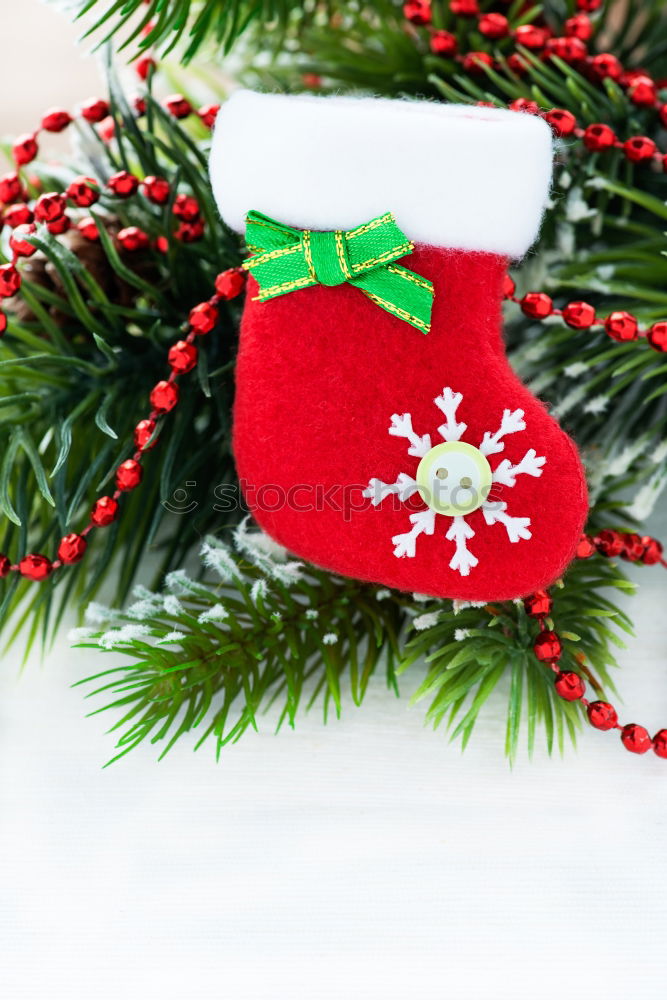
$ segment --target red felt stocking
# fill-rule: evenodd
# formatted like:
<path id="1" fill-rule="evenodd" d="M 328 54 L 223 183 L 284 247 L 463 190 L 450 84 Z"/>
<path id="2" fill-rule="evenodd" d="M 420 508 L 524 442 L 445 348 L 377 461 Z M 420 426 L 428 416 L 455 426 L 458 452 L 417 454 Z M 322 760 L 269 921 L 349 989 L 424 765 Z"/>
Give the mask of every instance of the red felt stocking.
<path id="1" fill-rule="evenodd" d="M 247 212 L 256 210 L 286 226 L 316 231 L 349 231 L 389 211 L 415 248 L 395 263 L 433 284 L 431 328 L 427 335 L 356 285 L 311 283 L 260 302 L 261 289 L 251 274 L 239 348 L 233 449 L 248 504 L 264 530 L 293 553 L 342 574 L 424 594 L 472 600 L 514 599 L 549 584 L 560 575 L 574 554 L 587 511 L 585 480 L 574 444 L 508 367 L 501 336 L 501 292 L 507 257 L 525 252 L 539 225 L 550 174 L 550 139 L 545 123 L 528 115 L 412 102 L 280 97 L 239 93 L 221 110 L 212 155 L 213 184 L 224 219 L 241 229 Z"/>

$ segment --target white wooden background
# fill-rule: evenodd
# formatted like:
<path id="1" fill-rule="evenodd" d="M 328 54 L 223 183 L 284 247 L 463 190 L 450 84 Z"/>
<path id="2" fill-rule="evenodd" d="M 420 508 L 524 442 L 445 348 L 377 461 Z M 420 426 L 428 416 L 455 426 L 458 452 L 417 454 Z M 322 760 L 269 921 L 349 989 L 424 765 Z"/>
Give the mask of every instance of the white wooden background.
<path id="1" fill-rule="evenodd" d="M 423 726 L 422 709 L 394 699 L 378 681 L 362 710 L 346 705 L 344 719 L 322 727 L 318 711 L 302 719 L 297 731 L 273 735 L 270 717 L 261 735 L 249 735 L 216 766 L 207 748 L 193 756 L 187 739 L 159 766 L 149 748 L 108 771 L 100 768 L 112 749 L 101 718 L 85 719 L 82 692 L 69 686 L 97 665 L 86 653 L 71 651 L 65 637 L 43 665 L 33 660 L 21 674 L 14 652 L 0 663 L 0 996 L 9 1000 L 95 1000 L 217 997 L 232 1000 L 404 1000 L 418 997 L 525 1000 L 588 996 L 624 1000 L 630 995 L 665 993 L 667 762 L 627 755 L 613 735 L 585 731 L 578 751 L 550 759 L 540 751 L 531 763 L 522 758 L 511 772 L 502 757 L 504 703 L 494 697 L 466 754 Z M 37 0 L 0 0 L 3 23 L 29 33 L 32 85 L 0 110 L 0 131 L 24 129 L 46 105 L 95 92 L 93 64 L 80 67 L 66 48 L 73 33 Z M 643 587 L 632 603 L 640 635 L 622 656 L 626 716 L 656 728 L 667 723 L 666 575 L 655 569 L 635 573 Z M 0 83 L 6 102 L 20 62 L 17 44 L 3 47 Z M 667 517 L 654 526 L 667 538 Z"/>

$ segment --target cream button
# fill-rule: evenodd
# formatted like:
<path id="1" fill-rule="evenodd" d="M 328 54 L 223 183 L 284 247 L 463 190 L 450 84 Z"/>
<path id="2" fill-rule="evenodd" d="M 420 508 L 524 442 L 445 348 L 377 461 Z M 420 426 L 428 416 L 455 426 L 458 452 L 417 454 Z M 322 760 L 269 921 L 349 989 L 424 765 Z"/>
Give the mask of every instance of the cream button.
<path id="1" fill-rule="evenodd" d="M 421 459 L 416 476 L 420 494 L 429 507 L 438 513 L 453 516 L 468 514 L 480 507 L 488 497 L 492 483 L 492 472 L 486 457 L 476 448 L 463 441 L 441 443 L 433 448 Z"/>

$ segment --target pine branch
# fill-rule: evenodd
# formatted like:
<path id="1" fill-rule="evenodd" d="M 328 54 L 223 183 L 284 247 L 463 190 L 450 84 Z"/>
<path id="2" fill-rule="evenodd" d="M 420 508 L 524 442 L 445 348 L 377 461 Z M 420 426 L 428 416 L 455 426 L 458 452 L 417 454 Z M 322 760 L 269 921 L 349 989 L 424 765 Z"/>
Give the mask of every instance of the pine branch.
<path id="1" fill-rule="evenodd" d="M 340 716 L 343 687 L 347 686 L 356 705 L 362 704 L 370 679 L 383 661 L 388 685 L 395 689 L 394 663 L 397 652 L 397 636 L 403 616 L 401 603 L 365 584 L 343 580 L 300 563 L 290 563 L 261 536 L 247 534 L 243 525 L 236 533 L 237 552 L 211 539 L 204 544 L 201 555 L 209 573 L 205 583 L 194 581 L 181 570 L 167 576 L 165 590 L 158 595 L 139 588 L 136 602 L 124 611 L 108 611 L 95 604 L 89 611 L 89 620 L 105 622 L 105 631 L 77 630 L 75 636 L 85 648 L 125 653 L 125 662 L 81 683 L 98 685 L 90 694 L 112 699 L 101 709 L 124 712 L 111 731 L 120 732 L 114 761 L 147 740 L 162 747 L 162 757 L 184 733 L 195 730 L 200 734 L 196 747 L 212 739 L 218 757 L 224 746 L 239 739 L 248 728 L 258 729 L 258 713 L 277 701 L 281 706 L 278 725 L 293 725 L 302 704 L 322 700 L 325 720 L 331 707 Z"/>
<path id="2" fill-rule="evenodd" d="M 480 606 L 454 603 L 452 611 L 445 602 L 429 602 L 413 623 L 413 633 L 406 643 L 398 671 L 399 675 L 425 658 L 429 671 L 413 696 L 413 701 L 428 700 L 427 718 L 437 727 L 444 723 L 454 739 L 460 737 L 465 748 L 484 705 L 506 673 L 510 678 L 505 749 L 511 762 L 518 752 L 524 717 L 528 753 L 533 753 L 538 725 L 543 729 L 549 753 L 556 743 L 562 753 L 566 735 L 574 742 L 581 720 L 581 708 L 564 701 L 555 693 L 552 673 L 535 659 L 531 647 L 537 633 L 537 624 L 527 616 L 520 601 Z M 608 670 L 617 665 L 611 646 L 623 646 L 618 630 L 632 635 L 630 619 L 606 596 L 608 587 L 627 592 L 633 589 L 617 566 L 601 559 L 573 563 L 560 587 L 553 588 L 554 605 L 552 615 L 558 632 L 565 640 L 561 670 L 585 671 L 598 687 L 597 696 L 603 698 L 603 692 L 615 690 Z"/>
<path id="3" fill-rule="evenodd" d="M 196 746 L 213 740 L 218 757 L 223 747 L 259 724 L 258 714 L 277 702 L 281 707 L 278 724 L 294 725 L 301 706 L 322 699 L 325 717 L 332 704 L 338 717 L 346 685 L 355 704 L 361 704 L 371 678 L 384 661 L 388 686 L 395 689 L 395 662 L 399 673 L 414 672 L 424 658 L 429 669 L 412 700 L 430 700 L 427 717 L 436 726 L 444 722 L 466 746 L 483 705 L 506 673 L 510 675 L 506 752 L 512 761 L 519 747 L 522 712 L 526 711 L 528 750 L 533 751 L 538 724 L 542 727 L 550 753 L 555 741 L 562 751 L 566 735 L 574 740 L 581 711 L 554 693 L 552 675 L 530 652 L 538 624 L 527 617 L 521 602 L 479 606 L 447 601 L 416 602 L 409 596 L 332 576 L 302 563 L 286 563 L 284 553 L 263 535 L 248 533 L 244 524 L 236 532 L 236 551 L 210 539 L 202 549 L 207 581 L 197 583 L 180 570 L 168 576 L 162 593 L 138 590 L 136 602 L 124 611 L 111 611 L 94 604 L 87 615 L 93 626 L 73 636 L 83 648 L 124 653 L 124 661 L 79 683 L 95 686 L 88 696 L 105 699 L 101 710 L 122 713 L 110 731 L 120 734 L 114 761 L 147 740 L 162 747 L 161 756 L 191 729 L 200 733 Z M 560 588 L 555 588 L 553 616 L 560 635 L 566 640 L 562 668 L 586 672 L 599 689 L 614 690 L 608 670 L 616 664 L 611 647 L 621 645 L 619 630 L 632 634 L 629 619 L 608 598 L 609 587 L 622 591 L 633 589 L 615 564 L 599 558 L 573 564 Z"/>
<path id="4" fill-rule="evenodd" d="M 315 4 L 310 0 L 302 0 L 296 3 L 291 0 L 79 0 L 77 18 L 93 16 L 93 23 L 83 37 L 92 36 L 105 42 L 115 37 L 121 28 L 126 30 L 128 21 L 134 26 L 119 47 L 119 51 L 129 49 L 132 53 L 155 46 L 164 56 L 178 46 L 184 62 L 188 63 L 208 40 L 228 52 L 237 40 L 250 29 L 261 32 L 265 44 L 269 37 L 278 52 L 288 26 L 309 23 L 315 12 L 330 11 L 342 5 L 332 2 Z"/>

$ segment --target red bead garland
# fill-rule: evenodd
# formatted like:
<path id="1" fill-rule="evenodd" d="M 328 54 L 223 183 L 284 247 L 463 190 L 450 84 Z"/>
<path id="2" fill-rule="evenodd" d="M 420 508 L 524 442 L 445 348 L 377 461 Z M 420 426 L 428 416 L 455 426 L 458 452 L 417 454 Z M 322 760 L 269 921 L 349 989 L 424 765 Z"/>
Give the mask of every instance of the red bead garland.
<path id="1" fill-rule="evenodd" d="M 122 170 L 113 174 L 102 187 L 94 178 L 79 176 L 70 182 L 65 192 L 45 192 L 37 200 L 32 211 L 25 202 L 29 199 L 17 171 L 0 175 L 0 203 L 9 206 L 0 217 L 0 228 L 4 223 L 13 230 L 35 222 L 44 224 L 52 235 L 61 235 L 69 230 L 73 223 L 66 211 L 67 200 L 78 208 L 89 208 L 104 195 L 127 199 L 136 193 L 140 184 L 143 194 L 155 204 L 166 204 L 172 195 L 168 179 L 148 176 L 142 181 L 128 171 Z M 15 161 L 19 169 L 34 159 L 38 152 L 39 131 L 54 133 L 65 129 L 78 117 L 102 130 L 103 137 L 112 138 L 115 126 L 108 101 L 101 99 L 92 99 L 83 103 L 74 116 L 64 109 L 54 108 L 43 114 L 39 130 L 19 137 L 12 147 Z M 190 195 L 179 194 L 174 201 L 173 214 L 181 222 L 173 232 L 173 239 L 189 243 L 203 238 L 205 228 L 197 200 Z M 20 276 L 13 266 L 19 258 L 33 255 L 35 248 L 26 238 L 33 230 L 22 229 L 9 239 L 13 255 L 12 264 L 0 266 L 0 299 L 13 296 L 20 289 Z M 165 109 L 177 119 L 196 114 L 206 127 L 212 128 L 219 108 L 217 104 L 206 105 L 196 111 L 182 95 L 172 95 L 163 102 Z M 117 242 L 126 252 L 135 252 L 151 245 L 148 235 L 138 227 L 127 227 L 118 233 Z M 98 229 L 93 217 L 85 217 L 74 224 L 85 239 L 94 242 L 99 240 Z M 169 242 L 165 236 L 157 236 L 154 247 L 161 252 L 168 252 Z M 6 316 L 0 310 L 0 337 L 8 326 Z M 135 104 L 138 116 L 145 111 L 145 102 L 141 98 Z"/>
<path id="2" fill-rule="evenodd" d="M 218 302 L 235 298 L 245 287 L 245 273 L 239 268 L 233 268 L 218 275 L 215 281 L 216 291 L 212 298 L 193 309 L 189 332 L 169 349 L 168 358 L 171 375 L 156 384 L 150 394 L 151 415 L 137 424 L 134 434 L 135 453 L 120 464 L 116 472 L 116 490 L 112 496 L 102 495 L 93 504 L 88 522 L 81 532 L 68 534 L 60 540 L 55 561 L 40 553 L 28 553 L 14 565 L 5 554 L 0 554 L 0 578 L 15 571 L 28 580 L 42 581 L 62 566 L 78 562 L 85 555 L 88 535 L 92 529 L 111 525 L 118 517 L 120 496 L 140 486 L 143 471 L 141 464 L 143 453 L 156 443 L 157 420 L 175 407 L 179 400 L 178 377 L 191 371 L 197 363 L 198 352 L 193 342 L 198 334 L 210 333 L 218 320 Z M 140 187 L 146 198 L 159 206 L 171 199 L 171 186 L 166 178 L 148 176 L 142 181 L 128 171 L 122 170 L 113 174 L 102 187 L 94 178 L 79 176 L 70 182 L 65 192 L 44 192 L 37 198 L 33 210 L 26 203 L 28 196 L 16 171 L 0 176 L 0 203 L 9 206 L 0 218 L 0 224 L 9 225 L 12 231 L 9 241 L 13 256 L 11 263 L 0 266 L 0 299 L 14 296 L 21 288 L 21 277 L 16 265 L 18 259 L 32 255 L 36 248 L 25 238 L 35 231 L 34 221 L 43 224 L 55 235 L 66 232 L 72 223 L 66 212 L 67 200 L 79 208 L 89 208 L 104 194 L 124 199 L 134 196 Z M 202 238 L 204 225 L 197 200 L 190 195 L 178 194 L 174 201 L 173 215 L 180 220 L 173 237 L 188 242 Z M 77 112 L 90 125 L 114 125 L 107 100 L 94 99 L 84 103 Z M 149 236 L 140 227 L 130 226 L 118 232 L 116 239 L 120 247 L 129 253 L 150 246 Z M 13 147 L 15 161 L 19 167 L 31 162 L 39 151 L 36 132 L 19 137 Z M 63 131 L 74 119 L 63 109 L 52 109 L 43 116 L 40 128 L 48 132 Z M 193 107 L 181 95 L 171 95 L 163 105 L 177 119 L 193 114 Z M 99 240 L 99 233 L 94 218 L 86 217 L 76 223 L 77 230 L 89 241 Z M 196 113 L 207 127 L 213 126 L 219 105 L 207 105 Z M 168 241 L 161 235 L 155 242 L 156 250 L 168 250 Z M 0 310 L 0 336 L 7 328 L 7 316 Z"/>
<path id="3" fill-rule="evenodd" d="M 521 298 L 516 296 L 516 284 L 510 276 L 506 275 L 503 285 L 503 295 L 506 300 L 512 301 L 519 305 L 524 314 L 534 319 L 542 320 L 552 316 L 560 316 L 571 328 L 580 330 L 594 328 L 602 328 L 610 338 L 620 343 L 635 341 L 642 338 L 656 351 L 662 353 L 667 352 L 667 321 L 659 321 L 647 330 L 640 330 L 637 318 L 627 311 L 615 311 L 605 318 L 598 318 L 595 309 L 591 304 L 581 301 L 567 303 L 562 309 L 555 308 L 550 296 L 542 292 L 528 292 Z"/>
<path id="4" fill-rule="evenodd" d="M 563 22 L 563 37 L 553 37 L 551 28 L 541 24 L 521 24 L 513 28 L 507 16 L 494 11 L 480 11 L 478 0 L 449 0 L 449 11 L 453 16 L 467 19 L 476 18 L 479 34 L 493 42 L 511 38 L 516 45 L 526 48 L 546 60 L 553 57 L 574 65 L 593 82 L 602 85 L 605 79 L 612 79 L 625 89 L 628 99 L 639 107 L 655 109 L 663 122 L 667 122 L 667 105 L 661 102 L 659 94 L 663 81 L 655 81 L 646 70 L 626 70 L 615 55 L 603 52 L 589 57 L 587 44 L 593 37 L 596 25 L 588 15 L 600 8 L 602 0 L 577 0 L 578 12 Z M 454 32 L 431 28 L 433 18 L 430 0 L 415 0 L 403 4 L 404 17 L 413 25 L 426 28 L 430 33 L 430 48 L 434 54 L 458 59 L 464 69 L 473 75 L 483 72 L 483 65 L 496 66 L 495 60 L 488 53 L 470 52 L 457 56 L 458 40 Z M 650 146 L 640 146 L 644 137 L 630 137 L 626 154 L 629 159 L 635 162 L 660 156 L 649 152 Z M 511 71 L 519 75 L 523 74 L 526 64 L 518 52 L 513 52 L 506 56 L 506 62 Z M 614 138 L 611 143 L 603 148 L 625 147 Z M 584 137 L 581 130 L 578 137 Z"/>
<path id="5" fill-rule="evenodd" d="M 533 644 L 534 654 L 539 661 L 547 664 L 555 674 L 554 685 L 557 694 L 565 700 L 572 702 L 579 701 L 584 707 L 591 726 L 602 731 L 619 730 L 622 743 L 629 752 L 642 755 L 652 748 L 657 756 L 667 759 L 667 728 L 659 730 L 652 739 L 645 727 L 633 723 L 624 725 L 619 724 L 617 710 L 608 702 L 600 700 L 589 702 L 585 696 L 586 688 L 584 679 L 576 671 L 561 671 L 558 664 L 563 652 L 562 642 L 548 620 L 552 605 L 551 597 L 547 591 L 541 590 L 524 599 L 523 605 L 528 616 L 539 621 L 539 632 Z M 577 558 L 589 558 L 595 551 L 606 557 L 621 557 L 633 562 L 642 562 L 647 565 L 660 563 L 667 568 L 667 562 L 663 557 L 663 547 L 657 539 L 632 533 L 618 532 L 607 528 L 594 537 L 583 535 L 577 551 Z"/>

